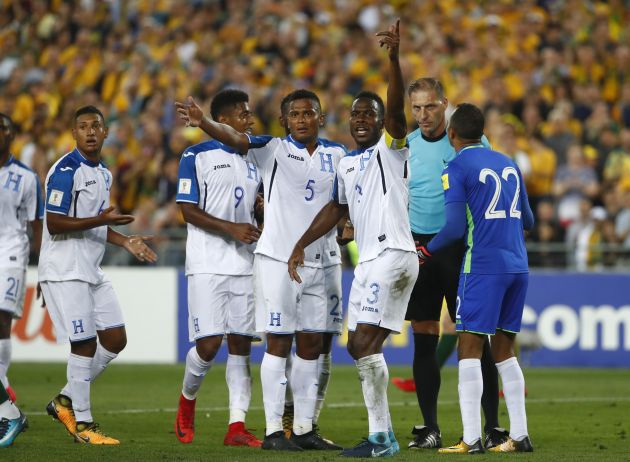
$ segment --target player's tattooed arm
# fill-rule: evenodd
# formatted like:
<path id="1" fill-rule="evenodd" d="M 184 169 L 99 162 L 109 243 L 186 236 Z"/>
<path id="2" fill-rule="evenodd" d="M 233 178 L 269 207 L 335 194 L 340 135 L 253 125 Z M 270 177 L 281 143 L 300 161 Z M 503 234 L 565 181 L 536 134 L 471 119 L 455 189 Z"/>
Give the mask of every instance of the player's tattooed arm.
<path id="1" fill-rule="evenodd" d="M 185 103 L 179 102 L 175 102 L 176 109 L 179 117 L 185 122 L 187 126 L 198 127 L 213 138 L 239 151 L 240 153 L 245 154 L 249 148 L 249 139 L 247 135 L 236 130 L 229 125 L 220 123 L 205 117 L 201 108 L 190 95 Z"/>

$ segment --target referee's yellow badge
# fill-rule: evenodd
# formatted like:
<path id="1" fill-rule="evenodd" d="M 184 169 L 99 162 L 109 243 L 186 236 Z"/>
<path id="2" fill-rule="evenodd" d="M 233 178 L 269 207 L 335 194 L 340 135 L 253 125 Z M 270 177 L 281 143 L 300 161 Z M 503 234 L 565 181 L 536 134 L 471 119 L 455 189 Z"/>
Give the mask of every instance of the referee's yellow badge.
<path id="1" fill-rule="evenodd" d="M 445 174 L 441 176 L 443 188 L 444 190 L 448 190 L 449 188 L 449 184 L 448 173 Z"/>

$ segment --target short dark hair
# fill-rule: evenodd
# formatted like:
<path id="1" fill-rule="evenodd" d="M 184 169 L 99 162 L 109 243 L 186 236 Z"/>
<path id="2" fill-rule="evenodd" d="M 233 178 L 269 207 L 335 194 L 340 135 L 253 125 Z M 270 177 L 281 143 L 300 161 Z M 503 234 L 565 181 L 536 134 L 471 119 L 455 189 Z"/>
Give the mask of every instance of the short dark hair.
<path id="1" fill-rule="evenodd" d="M 225 89 L 218 92 L 213 98 L 211 102 L 210 109 L 211 117 L 215 120 L 226 111 L 226 109 L 234 107 L 239 103 L 245 103 L 249 102 L 249 97 L 246 92 L 236 89 Z"/>
<path id="2" fill-rule="evenodd" d="M 409 85 L 408 90 L 408 96 L 417 91 L 434 91 L 439 99 L 444 99 L 445 95 L 444 88 L 441 82 L 437 79 L 430 77 L 426 77 L 424 78 L 420 78 L 414 81 Z"/>
<path id="3" fill-rule="evenodd" d="M 354 98 L 354 102 L 358 99 L 363 98 L 369 99 L 374 101 L 377 103 L 378 111 L 378 115 L 381 119 L 384 118 L 385 112 L 385 105 L 381 97 L 377 94 L 373 92 L 364 90 L 356 94 Z"/>
<path id="4" fill-rule="evenodd" d="M 482 139 L 485 123 L 485 118 L 481 110 L 475 105 L 468 103 L 463 103 L 458 105 L 451 117 L 449 127 L 453 129 L 458 137 L 465 140 L 473 140 Z"/>
<path id="5" fill-rule="evenodd" d="M 86 114 L 96 114 L 100 116 L 104 123 L 105 119 L 102 113 L 99 109 L 94 106 L 90 105 L 86 106 L 84 106 L 77 109 L 74 115 L 74 122 L 75 124 L 79 116 Z"/>
<path id="6" fill-rule="evenodd" d="M 309 90 L 303 89 L 298 89 L 288 94 L 282 99 L 281 104 L 281 114 L 283 117 L 287 115 L 289 106 L 294 101 L 302 99 L 306 99 L 310 100 L 316 104 L 320 113 L 322 112 L 322 108 L 320 100 L 316 93 Z"/>
<path id="7" fill-rule="evenodd" d="M 3 118 L 7 120 L 9 124 L 9 126 L 12 130 L 14 128 L 14 124 L 10 116 L 4 113 L 0 112 L 0 118 Z"/>

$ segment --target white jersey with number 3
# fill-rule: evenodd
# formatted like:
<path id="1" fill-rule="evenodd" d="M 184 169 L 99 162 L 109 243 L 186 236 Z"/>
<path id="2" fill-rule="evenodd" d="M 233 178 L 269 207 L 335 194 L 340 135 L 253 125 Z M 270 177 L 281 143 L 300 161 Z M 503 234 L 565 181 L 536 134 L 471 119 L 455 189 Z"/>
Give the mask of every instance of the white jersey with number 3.
<path id="1" fill-rule="evenodd" d="M 359 151 L 353 151 L 339 163 L 335 197 L 339 204 L 347 204 L 354 228 L 360 263 L 374 259 L 385 249 L 398 249 L 406 251 L 415 251 L 415 246 L 410 230 L 408 211 L 408 165 L 409 151 L 406 145 L 406 139 L 400 140 L 393 139 L 386 131 L 375 146 Z"/>
<path id="2" fill-rule="evenodd" d="M 296 243 L 310 225 L 317 214 L 331 199 L 334 180 L 339 162 L 346 152 L 344 146 L 319 138 L 316 149 L 311 156 L 304 145 L 296 141 L 290 136 L 286 138 L 276 138 L 268 136 L 250 136 L 250 144 L 248 158 L 258 166 L 264 183 L 265 206 L 265 226 L 255 252 L 286 263 Z M 305 248 L 304 264 L 311 267 L 323 267 L 324 251 L 330 252 L 331 245 L 326 245 L 326 235 Z M 332 249 L 337 255 L 339 250 Z M 338 255 L 329 256 L 334 258 Z"/>
<path id="3" fill-rule="evenodd" d="M 257 167 L 231 148 L 214 140 L 197 144 L 186 149 L 181 157 L 176 202 L 196 204 L 203 211 L 216 218 L 236 223 L 254 223 L 254 206 L 260 181 Z M 253 246 L 242 243 L 224 235 L 208 232 L 188 222 L 188 232 L 186 248 L 186 266 L 185 270 L 187 275 L 204 273 L 228 275 L 252 275 Z"/>

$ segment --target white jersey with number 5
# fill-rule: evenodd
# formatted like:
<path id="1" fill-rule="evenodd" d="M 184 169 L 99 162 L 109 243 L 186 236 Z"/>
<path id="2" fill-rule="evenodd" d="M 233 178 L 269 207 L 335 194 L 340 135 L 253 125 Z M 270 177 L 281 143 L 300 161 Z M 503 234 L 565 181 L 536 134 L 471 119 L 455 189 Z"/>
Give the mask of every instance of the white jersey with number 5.
<path id="1" fill-rule="evenodd" d="M 213 217 L 236 223 L 254 223 L 254 206 L 260 181 L 257 167 L 231 148 L 215 140 L 211 140 L 189 147 L 183 153 L 180 161 L 178 187 L 176 202 L 194 204 Z M 223 235 L 209 232 L 189 223 L 186 250 L 186 275 L 205 273 L 228 275 L 252 275 L 253 246 L 245 244 Z"/>
<path id="2" fill-rule="evenodd" d="M 311 156 L 304 145 L 296 141 L 290 136 L 286 138 L 276 138 L 268 136 L 250 136 L 250 147 L 247 158 L 258 166 L 264 183 L 265 206 L 265 226 L 255 252 L 283 262 L 287 262 L 295 244 L 310 225 L 316 215 L 331 199 L 334 180 L 339 162 L 346 152 L 344 146 L 319 138 L 316 149 Z M 324 253 L 328 248 L 325 236 L 310 244 L 305 250 L 304 265 L 312 267 L 323 267 Z"/>
<path id="3" fill-rule="evenodd" d="M 415 246 L 410 230 L 408 212 L 408 165 L 409 151 L 406 145 L 406 139 L 400 140 L 393 139 L 386 131 L 376 145 L 364 150 L 350 152 L 339 164 L 335 197 L 339 204 L 348 204 L 350 216 L 354 228 L 360 263 L 375 259 L 384 249 L 398 249 L 406 251 L 415 251 Z"/>

